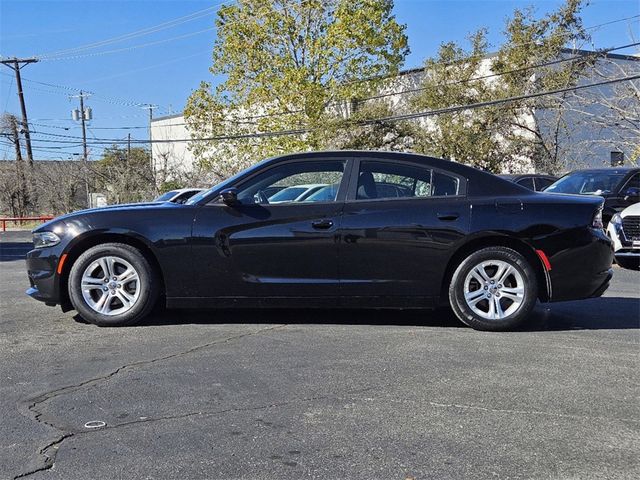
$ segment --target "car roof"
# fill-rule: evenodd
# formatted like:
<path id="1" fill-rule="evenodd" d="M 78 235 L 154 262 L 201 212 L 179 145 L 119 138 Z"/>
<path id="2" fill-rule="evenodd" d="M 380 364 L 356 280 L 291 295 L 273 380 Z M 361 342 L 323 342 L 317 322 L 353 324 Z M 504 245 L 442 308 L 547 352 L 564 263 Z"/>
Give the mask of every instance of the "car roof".
<path id="1" fill-rule="evenodd" d="M 569 172 L 566 174 L 581 173 L 628 173 L 632 171 L 640 171 L 640 167 L 603 167 L 605 168 L 582 169 L 577 169 Z"/>

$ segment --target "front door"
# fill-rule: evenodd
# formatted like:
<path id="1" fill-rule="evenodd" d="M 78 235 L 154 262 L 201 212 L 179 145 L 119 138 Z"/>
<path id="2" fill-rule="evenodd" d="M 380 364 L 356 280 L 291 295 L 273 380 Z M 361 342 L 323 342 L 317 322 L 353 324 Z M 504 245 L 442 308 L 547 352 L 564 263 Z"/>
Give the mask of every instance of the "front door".
<path id="1" fill-rule="evenodd" d="M 237 185 L 239 204 L 232 206 L 225 205 L 218 199 L 200 208 L 194 224 L 194 256 L 201 286 L 199 296 L 228 298 L 233 297 L 258 298 L 263 302 L 291 304 L 291 298 L 313 297 L 336 298 L 339 294 L 337 244 L 346 190 L 343 180 L 347 160 L 288 161 L 264 170 Z"/>

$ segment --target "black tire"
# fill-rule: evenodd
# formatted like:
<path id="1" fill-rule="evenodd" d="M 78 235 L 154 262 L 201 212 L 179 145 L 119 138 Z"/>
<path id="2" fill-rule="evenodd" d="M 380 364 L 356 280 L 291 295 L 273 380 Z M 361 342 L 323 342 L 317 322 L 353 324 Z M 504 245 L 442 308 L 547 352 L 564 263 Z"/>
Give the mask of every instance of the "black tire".
<path id="1" fill-rule="evenodd" d="M 529 316 L 536 303 L 538 295 L 538 288 L 536 274 L 533 268 L 525 258 L 515 250 L 504 247 L 488 247 L 473 253 L 463 260 L 454 272 L 449 289 L 449 298 L 452 309 L 458 318 L 467 325 L 477 330 L 496 331 L 501 331 L 513 329 L 523 324 Z M 464 294 L 465 282 L 473 269 L 481 263 L 492 261 L 504 262 L 510 266 L 518 273 L 523 284 L 523 297 L 519 306 L 511 313 L 502 318 L 488 319 L 475 312 L 468 304 Z M 489 301 L 501 302 L 500 308 L 505 308 L 501 305 L 506 304 L 505 314 L 513 303 L 502 291 L 502 298 L 489 300 L 479 289 L 489 293 L 498 285 L 482 285 L 475 280 L 475 284 L 479 286 L 477 290 L 468 289 L 478 292 L 479 303 L 476 310 L 481 310 L 485 304 L 488 313 L 490 308 Z M 517 280 L 515 275 L 506 280 L 510 282 Z M 500 297 L 500 290 L 496 290 L 498 294 L 493 293 L 496 297 Z"/>
<path id="2" fill-rule="evenodd" d="M 636 257 L 619 257 L 614 259 L 620 268 L 634 270 L 640 270 L 640 258 Z"/>
<path id="3" fill-rule="evenodd" d="M 129 245 L 117 243 L 107 243 L 92 247 L 80 255 L 71 268 L 68 285 L 69 297 L 76 311 L 87 321 L 99 326 L 126 326 L 136 324 L 151 312 L 155 305 L 160 293 L 160 282 L 155 271 L 139 250 Z M 83 274 L 88 267 L 97 260 L 104 256 L 115 257 L 125 260 L 134 268 L 138 275 L 139 281 L 135 286 L 140 290 L 137 298 L 129 310 L 119 314 L 108 315 L 100 313 L 92 308 L 84 298 L 81 285 Z M 119 301 L 115 300 L 117 306 Z M 98 295 L 102 294 L 98 290 Z"/>

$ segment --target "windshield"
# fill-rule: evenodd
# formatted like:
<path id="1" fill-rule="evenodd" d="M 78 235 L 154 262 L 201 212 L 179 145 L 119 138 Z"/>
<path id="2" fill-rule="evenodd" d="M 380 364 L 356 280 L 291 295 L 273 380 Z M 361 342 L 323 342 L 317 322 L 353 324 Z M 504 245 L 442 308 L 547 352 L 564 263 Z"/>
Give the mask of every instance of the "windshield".
<path id="1" fill-rule="evenodd" d="M 544 190 L 545 192 L 554 193 L 577 194 L 594 194 L 599 195 L 613 192 L 624 177 L 624 173 L 614 172 L 601 172 L 577 172 L 569 174 L 561 178 Z"/>
<path id="2" fill-rule="evenodd" d="M 178 191 L 169 191 L 161 195 L 154 200 L 155 202 L 166 201 L 170 200 L 170 199 L 178 193 Z"/>

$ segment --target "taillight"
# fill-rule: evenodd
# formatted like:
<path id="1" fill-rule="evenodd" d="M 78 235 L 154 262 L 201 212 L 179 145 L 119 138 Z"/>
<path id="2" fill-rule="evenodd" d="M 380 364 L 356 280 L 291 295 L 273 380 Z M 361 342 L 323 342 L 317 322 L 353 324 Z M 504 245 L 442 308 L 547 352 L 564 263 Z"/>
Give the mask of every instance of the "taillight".
<path id="1" fill-rule="evenodd" d="M 603 229 L 604 227 L 602 216 L 602 208 L 598 208 L 598 209 L 595 213 L 592 222 L 592 227 L 595 228 L 599 229 Z"/>

